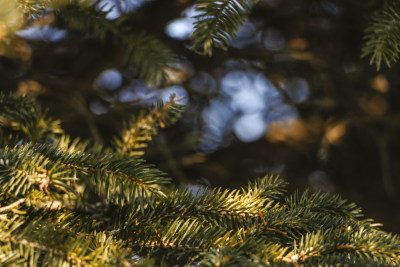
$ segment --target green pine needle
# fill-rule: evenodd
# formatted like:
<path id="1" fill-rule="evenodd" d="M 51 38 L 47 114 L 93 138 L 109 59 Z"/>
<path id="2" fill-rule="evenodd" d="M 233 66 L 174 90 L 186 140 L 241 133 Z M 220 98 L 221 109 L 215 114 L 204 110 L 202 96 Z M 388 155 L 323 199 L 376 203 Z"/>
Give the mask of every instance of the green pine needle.
<path id="1" fill-rule="evenodd" d="M 211 56 L 212 54 L 212 47 L 216 47 L 225 50 L 228 48 L 231 39 L 237 36 L 237 32 L 239 29 L 248 18 L 248 14 L 250 11 L 249 3 L 244 0 L 223 0 L 219 1 L 205 0 L 198 0 L 196 4 L 196 11 L 201 13 L 193 18 L 197 20 L 194 24 L 195 29 L 190 38 L 193 42 L 192 49 L 200 54 Z"/>
<path id="2" fill-rule="evenodd" d="M 399 42 L 400 44 L 400 7 L 396 2 L 388 1 L 382 8 L 374 13 L 371 18 L 370 26 L 366 28 L 364 37 L 365 41 L 362 50 L 362 57 L 370 56 L 370 64 L 375 64 L 378 71 L 380 70 L 382 61 L 384 61 L 389 68 L 392 62 L 397 62 L 399 57 L 400 49 Z"/>

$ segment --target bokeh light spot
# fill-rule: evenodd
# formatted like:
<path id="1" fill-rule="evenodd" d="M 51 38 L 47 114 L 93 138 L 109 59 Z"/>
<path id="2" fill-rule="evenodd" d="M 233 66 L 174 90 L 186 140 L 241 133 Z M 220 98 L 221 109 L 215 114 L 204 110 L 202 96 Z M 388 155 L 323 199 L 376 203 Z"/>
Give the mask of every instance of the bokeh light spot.
<path id="1" fill-rule="evenodd" d="M 246 114 L 238 118 L 235 123 L 233 129 L 235 134 L 241 141 L 246 142 L 251 142 L 256 140 L 260 138 L 264 133 L 267 127 L 267 123 L 260 112 L 256 114 Z"/>
<path id="2" fill-rule="evenodd" d="M 115 69 L 108 69 L 110 70 L 103 71 L 95 81 L 93 85 L 97 88 L 104 89 L 112 91 L 118 88 L 122 85 L 123 79 L 121 73 Z"/>

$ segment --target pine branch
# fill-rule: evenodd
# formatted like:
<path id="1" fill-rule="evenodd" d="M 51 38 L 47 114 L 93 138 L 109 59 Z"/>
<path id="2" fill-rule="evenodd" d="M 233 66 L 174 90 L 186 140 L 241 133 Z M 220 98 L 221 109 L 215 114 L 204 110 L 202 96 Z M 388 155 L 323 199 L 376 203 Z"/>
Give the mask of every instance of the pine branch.
<path id="1" fill-rule="evenodd" d="M 273 177 L 266 177 L 248 185 L 247 189 L 228 191 L 201 189 L 197 195 L 192 195 L 190 191 L 178 192 L 173 192 L 152 207 L 147 207 L 144 213 L 123 210 L 121 214 L 129 214 L 116 223 L 121 229 L 118 234 L 121 239 L 130 240 L 132 247 L 142 246 L 148 249 L 158 249 L 163 248 L 172 251 L 181 250 L 197 254 L 193 260 L 197 257 L 207 266 L 211 262 L 220 261 L 224 259 L 227 267 L 236 262 L 251 262 L 257 258 L 262 264 L 269 263 L 296 263 L 299 259 L 296 250 L 296 244 L 316 229 L 327 232 L 336 231 L 331 237 L 338 236 L 338 231 L 345 236 L 350 233 L 367 232 L 376 237 L 394 242 L 390 236 L 383 232 L 375 229 L 369 220 L 356 220 L 360 215 L 360 211 L 353 203 L 349 204 L 339 197 L 320 193 L 295 195 L 286 199 L 280 203 L 272 204 L 282 193 L 282 182 Z M 277 250 L 258 252 L 244 248 L 255 241 L 260 246 L 272 247 Z M 206 234 L 201 239 L 203 243 L 194 243 L 186 244 L 186 238 L 195 239 L 198 233 Z M 388 257 L 393 261 L 398 252 L 392 249 L 396 246 L 386 246 L 385 249 L 392 253 Z M 366 253 L 357 259 L 368 261 L 369 257 Z M 281 192 L 272 198 L 265 192 Z M 176 225 L 185 225 L 182 229 Z M 221 239 L 212 239 L 219 235 Z M 193 228 L 185 226 L 194 224 Z M 208 250 L 212 254 L 204 254 Z M 361 239 L 358 244 L 364 244 Z M 216 232 L 209 232 L 212 228 Z M 210 233 L 219 233 L 215 235 Z M 214 251 L 216 247 L 220 248 Z"/>
<path id="2" fill-rule="evenodd" d="M 183 111 L 184 106 L 178 104 L 177 102 L 176 96 L 172 96 L 170 101 L 165 104 L 161 102 L 154 106 L 148 114 L 142 111 L 138 116 L 132 118 L 129 122 L 124 125 L 121 136 L 114 138 L 113 142 L 117 153 L 122 156 L 127 156 L 131 157 L 136 156 L 143 155 L 144 153 L 143 149 L 147 147 L 147 143 L 152 140 L 153 135 L 157 134 L 157 128 L 163 128 L 176 122 L 180 117 Z"/>
<path id="3" fill-rule="evenodd" d="M 129 249 L 123 249 L 120 241 L 115 240 L 111 237 L 107 237 L 104 233 L 96 233 L 91 236 L 76 236 L 75 232 L 70 232 L 51 221 L 41 217 L 29 222 L 24 221 L 19 216 L 15 216 L 9 219 L 0 218 L 0 228 L 2 231 L 0 234 L 0 244 L 7 244 L 0 248 L 0 255 L 4 253 L 4 246 L 8 249 L 5 251 L 17 255 L 19 261 L 23 260 L 27 264 L 31 266 L 63 266 L 67 265 L 80 266 L 129 266 L 132 261 L 128 258 L 132 256 Z"/>
<path id="4" fill-rule="evenodd" d="M 231 39 L 237 36 L 237 32 L 239 29 L 247 19 L 248 14 L 250 11 L 249 3 L 244 0 L 223 0 L 219 1 L 205 0 L 198 0 L 196 4 L 196 11 L 201 13 L 193 18 L 197 20 L 194 24 L 195 31 L 193 33 L 190 38 L 193 42 L 192 49 L 200 54 L 211 56 L 212 54 L 212 46 L 226 50 L 230 43 Z"/>
<path id="5" fill-rule="evenodd" d="M 0 151 L 0 186 L 3 191 L 16 197 L 24 197 L 31 191 L 40 187 L 42 191 L 47 189 L 51 182 L 51 179 L 46 169 L 44 169 L 48 163 L 48 160 L 32 151 L 29 146 L 21 146 L 13 149 L 5 148 Z"/>
<path id="6" fill-rule="evenodd" d="M 121 44 L 125 49 L 124 59 L 127 66 L 134 68 L 138 72 L 139 78 L 143 79 L 148 85 L 161 85 L 167 83 L 169 78 L 168 71 L 176 62 L 176 58 L 166 46 L 155 37 L 144 32 L 137 34 L 125 35 L 127 33 L 121 32 L 122 39 L 121 40 Z"/>
<path id="7" fill-rule="evenodd" d="M 297 263 L 319 264 L 328 260 L 325 257 L 329 255 L 331 260 L 344 263 L 357 264 L 364 260 L 368 260 L 370 265 L 372 263 L 382 266 L 386 266 L 400 263 L 399 252 L 400 254 L 400 241 L 398 237 L 385 234 L 379 231 L 368 231 L 363 228 L 357 231 L 343 231 L 342 229 L 334 231 L 330 230 L 323 232 L 317 232 L 308 234 L 302 237 L 299 243 L 295 245 L 294 255 L 291 259 L 297 259 Z"/>
<path id="8" fill-rule="evenodd" d="M 104 197 L 108 202 L 121 205 L 128 204 L 139 204 L 143 211 L 145 203 L 152 205 L 151 199 L 153 194 L 164 196 L 164 193 L 158 188 L 162 185 L 169 183 L 169 179 L 163 177 L 164 173 L 160 172 L 151 165 L 145 164 L 145 161 L 140 159 L 123 158 L 114 154 L 107 154 L 101 157 L 81 152 L 70 153 L 52 146 L 46 145 L 38 145 L 33 148 L 33 150 L 49 159 L 52 164 L 59 166 L 68 173 L 69 177 L 77 177 L 82 184 L 96 189 L 97 194 Z"/>
<path id="9" fill-rule="evenodd" d="M 168 78 L 167 69 L 176 62 L 172 53 L 166 46 L 153 36 L 145 33 L 133 33 L 132 29 L 124 25 L 124 19 L 111 20 L 105 19 L 109 11 L 102 11 L 101 1 L 96 1 L 91 5 L 80 5 L 78 2 L 70 0 L 66 5 L 58 5 L 54 11 L 57 17 L 64 25 L 70 29 L 85 33 L 101 41 L 105 41 L 108 36 L 113 42 L 119 46 L 121 51 L 124 51 L 124 60 L 127 66 L 133 68 L 137 71 L 140 78 L 150 85 L 159 85 L 164 83 Z"/>
<path id="10" fill-rule="evenodd" d="M 80 152 L 92 155 L 94 157 L 100 157 L 106 154 L 113 153 L 115 150 L 110 147 L 106 147 L 101 144 L 96 143 L 89 139 L 83 139 L 77 138 L 73 139 L 68 135 L 62 134 L 64 135 L 58 135 L 57 138 L 52 139 L 50 143 L 54 146 L 66 153 L 71 153 L 72 155 L 76 151 L 80 151 Z"/>
<path id="11" fill-rule="evenodd" d="M 34 117 L 35 113 L 35 108 L 36 102 L 31 98 L 27 96 L 13 96 L 10 94 L 7 95 L 3 93 L 0 93 L 0 116 L 11 119 L 15 119 L 24 121 L 28 121 Z"/>
<path id="12" fill-rule="evenodd" d="M 265 193 L 270 191 L 271 188 L 277 188 L 284 185 L 283 181 L 277 179 L 277 177 L 267 176 L 249 184 L 248 188 L 244 188 L 241 190 L 227 190 L 215 189 L 211 190 L 206 188 L 201 188 L 195 196 L 191 190 L 171 192 L 165 197 L 145 209 L 143 214 L 138 210 L 125 210 L 121 213 L 126 215 L 118 220 L 115 224 L 120 226 L 126 232 L 128 237 L 131 231 L 139 225 L 143 225 L 155 223 L 163 223 L 178 218 L 185 220 L 201 219 L 204 224 L 210 227 L 223 227 L 226 229 L 231 229 L 241 227 L 244 229 L 254 228 L 263 226 L 263 215 L 271 211 L 274 202 Z M 266 227 L 265 229 L 276 232 L 280 230 Z"/>
<path id="13" fill-rule="evenodd" d="M 162 173 L 138 158 L 125 156 L 120 153 L 111 153 L 99 146 L 88 147 L 88 142 L 70 141 L 68 137 L 62 136 L 51 144 L 21 144 L 11 148 L 7 146 L 0 148 L 0 264 L 40 266 L 129 266 L 137 262 L 133 257 L 138 255 L 153 256 L 157 261 L 166 256 L 174 262 L 194 263 L 204 266 L 262 266 L 331 265 L 396 266 L 400 264 L 400 238 L 377 229 L 371 220 L 362 220 L 359 207 L 338 197 L 323 193 L 297 193 L 284 198 L 286 183 L 274 176 L 267 176 L 250 183 L 247 187 L 231 190 L 202 188 L 195 194 L 189 190 L 176 190 L 165 193 L 160 189 L 168 182 Z M 147 115 L 142 115 L 129 128 L 140 129 L 140 135 L 129 131 L 126 135 L 139 145 L 138 136 L 151 136 L 159 126 L 174 122 L 181 109 L 172 102 L 157 106 Z M 142 264 L 153 262 L 143 259 Z"/>
<path id="14" fill-rule="evenodd" d="M 364 37 L 365 41 L 362 49 L 362 53 L 361 57 L 371 56 L 370 64 L 375 64 L 378 71 L 380 68 L 383 60 L 389 68 L 392 61 L 395 62 L 398 60 L 400 51 L 400 7 L 398 3 L 394 1 L 387 1 L 383 7 L 383 8 L 375 12 L 371 17 L 370 27 L 366 28 Z"/>
<path id="15" fill-rule="evenodd" d="M 230 243 L 236 243 L 240 238 L 241 230 L 229 230 L 219 227 L 205 227 L 201 221 L 195 219 L 193 220 L 183 220 L 178 218 L 170 221 L 166 224 L 147 224 L 134 231 L 135 235 L 135 238 L 128 239 L 130 247 L 144 246 L 153 249 L 162 248 L 174 251 L 180 250 L 187 251 L 189 254 L 194 252 L 197 253 L 202 251 L 206 251 L 213 247 L 221 247 Z"/>
<path id="16" fill-rule="evenodd" d="M 279 234 L 284 240 L 289 240 L 285 232 L 269 227 L 265 223 L 263 214 L 266 215 L 279 206 L 271 204 L 276 199 L 285 183 L 273 176 L 267 176 L 252 183 L 246 188 L 231 191 L 218 189 L 210 190 L 205 188 L 201 189 L 197 195 L 193 195 L 190 190 L 172 192 L 165 198 L 154 204 L 154 208 L 147 207 L 144 212 L 123 210 L 121 214 L 129 214 L 115 223 L 120 229 L 118 236 L 125 240 L 129 240 L 132 247 L 143 247 L 149 249 L 167 249 L 171 251 L 183 250 L 190 254 L 194 253 L 195 258 L 212 248 L 237 245 L 243 242 L 243 237 L 258 236 L 263 232 L 269 232 L 273 235 Z M 271 195 L 267 193 L 273 191 Z"/>
<path id="17" fill-rule="evenodd" d="M 307 191 L 301 195 L 296 193 L 287 198 L 285 202 L 287 203 L 288 208 L 301 207 L 308 210 L 312 212 L 319 213 L 329 214 L 333 216 L 338 216 L 343 217 L 354 218 L 361 217 L 361 209 L 357 207 L 354 203 L 349 203 L 338 195 L 333 196 L 327 193 L 318 192 L 311 194 Z"/>
<path id="18" fill-rule="evenodd" d="M 4 117 L 3 122 L 0 119 L 0 126 L 2 126 L 0 133 L 0 140 L 4 143 L 2 144 L 12 146 L 18 143 L 31 142 L 45 142 L 50 140 L 63 133 L 63 131 L 60 126 L 61 122 L 47 117 L 47 113 L 42 113 L 40 109 L 36 109 L 37 105 L 35 100 L 27 96 L 12 96 L 11 94 L 7 95 L 0 93 L 0 116 Z"/>
<path id="19" fill-rule="evenodd" d="M 26 141 L 35 143 L 40 142 L 45 142 L 55 138 L 56 136 L 64 133 L 64 132 L 60 125 L 61 121 L 52 119 L 47 117 L 47 112 L 43 113 L 36 111 L 35 115 L 29 120 L 22 121 L 24 122 L 16 121 L 12 122 L 11 124 L 13 131 L 17 132 L 17 137 L 18 137 Z"/>
<path id="20" fill-rule="evenodd" d="M 55 1 L 50 2 L 56 17 L 61 25 L 73 31 L 81 32 L 87 34 L 91 37 L 103 41 L 105 40 L 108 34 L 113 34 L 118 35 L 119 31 L 118 24 L 112 21 L 105 19 L 109 11 L 102 10 L 101 1 L 94 1 L 92 5 L 87 2 L 80 3 L 80 1 L 73 0 L 61 1 L 63 2 Z"/>
<path id="21" fill-rule="evenodd" d="M 265 243 L 256 238 L 250 238 L 245 241 L 235 246 L 218 249 L 214 249 L 205 255 L 203 259 L 199 262 L 198 266 L 206 267 L 211 266 L 275 266 L 280 266 L 279 263 L 282 263 L 282 259 L 287 253 L 287 249 L 275 243 Z M 249 255 L 253 255 L 250 260 Z"/>
<path id="22" fill-rule="evenodd" d="M 34 17 L 42 16 L 48 6 L 48 1 L 36 0 L 18 0 L 20 9 L 30 17 Z"/>
<path id="23" fill-rule="evenodd" d="M 72 188 L 77 184 L 85 186 L 87 190 L 94 189 L 97 194 L 109 203 L 139 205 L 143 211 L 145 204 L 151 204 L 152 194 L 163 195 L 158 186 L 168 183 L 168 179 L 162 177 L 163 173 L 155 169 L 150 165 L 144 164 L 144 160 L 137 160 L 133 162 L 129 159 L 125 159 L 109 154 L 99 158 L 88 154 L 76 152 L 72 153 L 65 152 L 50 145 L 25 145 L 11 149 L 7 148 L 0 151 L 0 188 L 16 197 L 24 196 L 38 190 L 55 197 L 55 201 L 63 197 L 58 193 L 61 188 L 63 194 L 67 192 L 76 195 L 80 195 Z"/>
<path id="24" fill-rule="evenodd" d="M 3 213 L 12 209 L 16 208 L 21 204 L 25 202 L 27 200 L 24 198 L 22 198 L 18 200 L 11 204 L 7 206 L 3 207 L 0 208 L 0 213 Z"/>

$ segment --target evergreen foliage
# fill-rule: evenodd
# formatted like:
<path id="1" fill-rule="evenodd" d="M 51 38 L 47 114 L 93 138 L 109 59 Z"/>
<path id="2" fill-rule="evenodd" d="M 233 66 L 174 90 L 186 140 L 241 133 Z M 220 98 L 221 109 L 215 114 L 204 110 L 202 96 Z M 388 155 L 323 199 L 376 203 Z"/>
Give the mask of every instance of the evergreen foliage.
<path id="1" fill-rule="evenodd" d="M 353 265 L 359 264 L 388 266 L 400 264 L 400 240 L 398 236 L 383 232 L 369 220 L 360 219 L 361 211 L 357 206 L 342 199 L 325 193 L 298 193 L 285 197 L 285 182 L 276 176 L 267 176 L 249 183 L 247 187 L 236 190 L 213 189 L 204 187 L 195 192 L 190 189 L 173 190 L 166 187 L 170 180 L 152 166 L 147 164 L 135 154 L 130 156 L 130 148 L 123 154 L 120 146 L 94 150 L 78 140 L 71 142 L 64 136 L 59 136 L 49 133 L 46 143 L 31 139 L 26 135 L 22 143 L 14 146 L 3 145 L 0 151 L 0 228 L 0 260 L 3 265 L 54 266 L 129 266 L 137 264 L 160 264 L 165 261 L 181 265 L 191 263 L 201 266 L 240 266 L 246 264 L 257 266 L 265 266 L 269 264 L 293 266 L 297 264 L 314 265 L 332 265 L 338 263 Z M 158 126 L 174 122 L 182 111 L 173 98 L 168 104 L 155 106 L 148 114 L 138 116 L 124 131 L 133 144 L 139 144 L 155 133 Z M 2 95 L 0 102 L 7 103 L 18 101 L 35 115 L 31 107 L 32 99 Z M 26 111 L 12 116 L 22 118 L 26 117 Z M 2 115 L 7 115 L 7 109 L 3 108 Z"/>
<path id="2" fill-rule="evenodd" d="M 106 17 L 110 10 L 104 10 L 101 1 L 73 0 L 42 0 L 38 1 L 24 0 L 19 3 L 28 16 L 27 18 L 39 17 L 52 10 L 55 17 L 55 25 L 68 29 L 77 34 L 87 34 L 92 38 L 100 42 L 106 43 L 107 42 L 117 46 L 122 53 L 122 57 L 127 67 L 133 68 L 137 73 L 139 78 L 151 85 L 159 85 L 167 82 L 167 67 L 172 66 L 175 62 L 174 56 L 168 48 L 153 36 L 144 32 L 138 32 L 133 30 L 125 21 L 124 17 L 114 20 L 109 20 Z M 10 1 L 3 1 L 4 3 L 0 5 L 5 7 L 0 15 L 0 26 L 3 22 L 8 28 L 6 34 L 11 35 L 16 32 L 23 23 L 18 24 L 14 21 L 18 22 L 23 21 L 17 6 Z M 0 44 L 11 46 L 13 43 L 2 36 L 0 31 Z M 10 11 L 14 12 L 16 15 L 10 17 Z"/>
<path id="3" fill-rule="evenodd" d="M 28 120 L 32 119 L 33 112 L 35 103 L 31 98 L 24 96 L 15 97 L 9 96 L 4 95 L 4 93 L 0 93 L 0 114 L 5 118 L 18 118 Z"/>
<path id="4" fill-rule="evenodd" d="M 400 238 L 379 229 L 379 224 L 363 219 L 359 208 L 336 195 L 306 192 L 286 195 L 285 182 L 277 176 L 265 176 L 249 183 L 247 187 L 234 190 L 202 187 L 196 193 L 191 189 L 173 189 L 168 186 L 170 179 L 163 173 L 139 157 L 157 130 L 175 122 L 184 110 L 173 96 L 166 104 L 159 103 L 147 113 L 142 112 L 125 125 L 120 136 L 115 137 L 112 147 L 104 147 L 88 141 L 72 140 L 63 134 L 59 122 L 50 119 L 38 110 L 34 101 L 30 98 L 1 94 L 0 99 L 0 116 L 4 118 L 0 151 L 0 265 L 9 266 L 148 266 L 166 263 L 181 265 L 218 266 L 316 266 L 355 266 L 395 266 L 400 264 Z M 106 12 L 98 8 L 99 2 L 92 4 L 86 1 L 55 1 L 23 2 L 28 15 L 45 12 L 45 7 L 52 7 L 60 25 L 79 31 L 88 32 L 96 39 L 106 42 L 109 33 L 121 47 L 128 47 L 128 60 L 143 79 L 152 84 L 160 84 L 165 77 L 165 71 L 173 58 L 160 42 L 146 34 L 129 35 L 130 29 L 125 28 L 123 20 L 110 21 L 105 19 Z M 202 47 L 202 53 L 211 55 L 212 46 L 225 49 L 250 10 L 247 1 L 198 1 L 197 9 L 200 13 L 193 37 L 195 49 Z M 378 47 L 374 60 L 386 59 Z"/>
<path id="5" fill-rule="evenodd" d="M 381 9 L 374 12 L 374 13 L 371 17 L 371 21 L 369 26 L 365 31 L 365 42 L 362 51 L 362 57 L 371 56 L 370 64 L 375 64 L 378 71 L 380 68 L 383 60 L 389 68 L 392 61 L 396 62 L 399 57 L 400 49 L 399 45 L 400 41 L 400 7 L 398 1 L 386 1 Z"/>
<path id="6" fill-rule="evenodd" d="M 125 123 L 121 136 L 114 138 L 114 145 L 118 153 L 122 155 L 132 156 L 141 155 L 144 153 L 143 149 L 147 147 L 147 142 L 152 140 L 152 135 L 156 135 L 158 127 L 163 128 L 174 123 L 179 119 L 179 115 L 183 110 L 184 106 L 180 105 L 176 102 L 176 97 L 172 95 L 171 101 L 165 105 L 161 102 L 156 105 L 147 115 L 143 110 L 138 116 L 134 116 L 128 123 Z"/>
<path id="7" fill-rule="evenodd" d="M 108 37 L 120 47 L 121 51 L 124 51 L 123 56 L 126 65 L 134 68 L 137 72 L 139 77 L 149 84 L 154 85 L 162 84 L 167 81 L 167 75 L 166 68 L 176 62 L 172 52 L 154 37 L 144 32 L 134 33 L 133 29 L 126 24 L 123 17 L 119 19 L 111 21 L 105 18 L 109 11 L 102 11 L 101 1 L 97 1 L 91 5 L 83 5 L 77 1 L 67 1 L 67 4 L 63 3 L 55 10 L 55 14 L 62 25 L 70 29 L 80 31 L 84 33 L 90 33 L 93 37 L 103 41 Z"/>
<path id="8" fill-rule="evenodd" d="M 225 0 L 221 1 L 203 0 L 198 0 L 196 6 L 196 10 L 200 13 L 194 17 L 198 20 L 194 24 L 195 30 L 191 36 L 193 43 L 193 49 L 200 54 L 211 56 L 213 46 L 226 50 L 230 43 L 230 40 L 236 36 L 238 30 L 247 19 L 247 15 L 250 11 L 249 2 L 244 0 Z"/>

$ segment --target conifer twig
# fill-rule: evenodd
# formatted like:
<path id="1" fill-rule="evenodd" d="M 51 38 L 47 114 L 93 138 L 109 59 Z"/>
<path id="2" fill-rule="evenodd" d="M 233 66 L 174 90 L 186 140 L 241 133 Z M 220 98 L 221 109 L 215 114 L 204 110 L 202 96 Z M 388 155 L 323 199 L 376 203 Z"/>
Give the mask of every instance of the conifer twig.
<path id="1" fill-rule="evenodd" d="M 22 198 L 9 205 L 4 207 L 0 208 L 0 213 L 3 213 L 15 208 L 16 208 L 21 204 L 25 202 L 27 200 L 24 198 Z"/>

